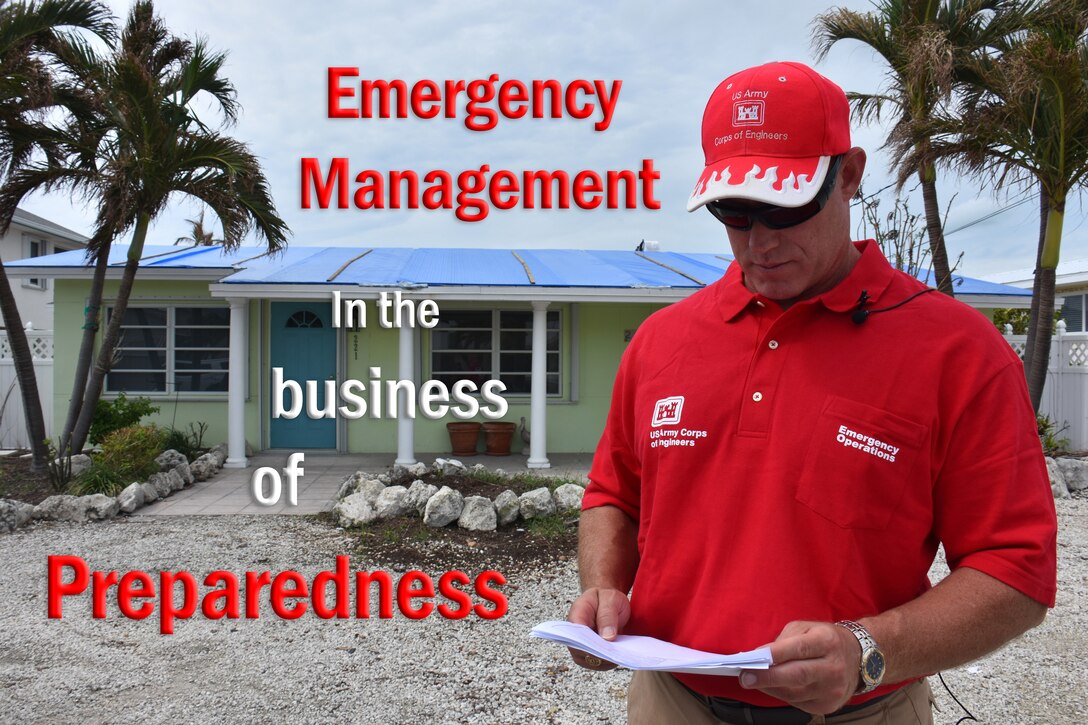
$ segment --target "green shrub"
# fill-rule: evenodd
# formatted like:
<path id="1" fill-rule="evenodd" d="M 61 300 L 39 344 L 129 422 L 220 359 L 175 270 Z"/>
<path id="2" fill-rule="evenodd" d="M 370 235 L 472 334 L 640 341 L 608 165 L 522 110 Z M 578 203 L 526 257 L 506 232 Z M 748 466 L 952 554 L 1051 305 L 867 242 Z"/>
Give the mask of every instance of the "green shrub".
<path id="1" fill-rule="evenodd" d="M 159 466 L 154 459 L 164 450 L 163 446 L 166 438 L 164 431 L 153 425 L 143 426 L 136 425 L 119 429 L 108 435 L 101 443 L 102 450 L 96 459 L 103 465 L 113 469 L 125 481 L 144 480 L 153 473 L 159 472 Z"/>
<path id="2" fill-rule="evenodd" d="M 166 430 L 166 437 L 163 445 L 164 449 L 173 449 L 184 455 L 191 462 L 208 450 L 202 440 L 208 426 L 205 422 L 189 423 L 189 431 L 187 432 L 174 428 Z"/>
<path id="3" fill-rule="evenodd" d="M 1044 451 L 1048 456 L 1067 451 L 1070 442 L 1067 437 L 1058 437 L 1069 428 L 1068 423 L 1059 428 L 1056 423 L 1047 416 L 1037 414 L 1037 425 L 1040 438 Z"/>
<path id="4" fill-rule="evenodd" d="M 117 470 L 100 459 L 94 458 L 90 467 L 77 477 L 71 486 L 71 492 L 75 495 L 88 495 L 98 493 L 115 496 L 132 481 L 127 479 Z"/>
<path id="5" fill-rule="evenodd" d="M 114 401 L 100 400 L 96 403 L 95 411 L 88 436 L 92 443 L 99 444 L 103 442 L 109 434 L 119 429 L 136 425 L 144 416 L 159 412 L 159 407 L 151 405 L 151 400 L 145 397 L 127 398 L 124 393 L 119 393 Z"/>

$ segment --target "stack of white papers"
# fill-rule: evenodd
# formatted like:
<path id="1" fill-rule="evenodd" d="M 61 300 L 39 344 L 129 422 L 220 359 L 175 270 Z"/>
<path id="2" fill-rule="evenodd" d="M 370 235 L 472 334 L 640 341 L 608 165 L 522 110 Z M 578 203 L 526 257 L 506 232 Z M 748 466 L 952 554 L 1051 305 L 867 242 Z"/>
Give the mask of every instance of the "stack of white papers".
<path id="1" fill-rule="evenodd" d="M 769 648 L 763 647 L 751 651 L 728 655 L 718 654 L 692 649 L 647 636 L 621 635 L 609 642 L 588 627 L 564 621 L 548 621 L 533 628 L 530 635 L 584 651 L 606 661 L 634 670 L 654 670 L 697 674 L 738 676 L 742 670 L 766 669 L 773 664 Z"/>

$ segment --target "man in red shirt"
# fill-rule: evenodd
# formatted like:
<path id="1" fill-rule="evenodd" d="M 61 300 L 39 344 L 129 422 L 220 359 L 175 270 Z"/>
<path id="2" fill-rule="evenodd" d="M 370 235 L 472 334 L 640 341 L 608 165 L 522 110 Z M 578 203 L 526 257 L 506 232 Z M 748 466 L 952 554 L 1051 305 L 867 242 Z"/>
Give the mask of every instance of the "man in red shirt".
<path id="1" fill-rule="evenodd" d="M 736 73 L 716 88 L 703 117 L 703 144 L 707 165 L 689 201 L 689 211 L 705 205 L 726 228 L 735 261 L 721 280 L 646 320 L 621 361 L 605 432 L 596 452 L 580 526 L 581 593 L 567 616 L 611 639 L 620 633 L 649 635 L 698 649 L 729 653 L 769 644 L 775 665 L 734 678 L 637 671 L 629 691 L 629 723 L 719 723 L 931 723 L 927 675 L 978 658 L 1041 622 L 1056 592 L 1056 517 L 1020 361 L 986 318 L 890 267 L 874 242 L 851 242 L 849 204 L 861 181 L 866 153 L 850 144 L 847 97 L 838 86 L 800 63 L 773 63 Z M 953 573 L 933 588 L 926 575 L 941 543 Z M 575 662 L 593 670 L 612 665 L 572 649 Z"/>

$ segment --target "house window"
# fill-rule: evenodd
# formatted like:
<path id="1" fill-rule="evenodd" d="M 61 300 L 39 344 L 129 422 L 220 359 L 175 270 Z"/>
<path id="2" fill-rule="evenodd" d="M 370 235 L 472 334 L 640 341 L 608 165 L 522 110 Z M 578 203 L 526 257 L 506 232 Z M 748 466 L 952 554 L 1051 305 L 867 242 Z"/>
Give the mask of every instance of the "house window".
<path id="1" fill-rule="evenodd" d="M 25 258 L 29 258 L 43 256 L 49 253 L 47 240 L 41 238 L 24 235 L 23 239 L 24 243 L 23 253 Z M 23 280 L 22 287 L 44 290 L 48 287 L 46 278 L 28 278 Z"/>
<path id="2" fill-rule="evenodd" d="M 488 380 L 498 377 L 506 386 L 506 394 L 527 395 L 531 392 L 532 339 L 532 311 L 504 310 L 443 310 L 439 323 L 431 333 L 431 378 L 451 386 L 458 380 L 471 380 L 479 386 Z M 546 391 L 548 396 L 561 395 L 560 360 L 561 316 L 559 310 L 547 311 Z"/>
<path id="3" fill-rule="evenodd" d="M 1077 295 L 1065 295 L 1063 305 L 1061 309 L 1061 317 L 1066 323 L 1066 332 L 1085 332 L 1085 295 L 1079 294 Z"/>
<path id="4" fill-rule="evenodd" d="M 205 392 L 226 393 L 228 388 L 229 336 L 230 308 L 205 306 L 185 307 L 148 307 L 136 306 L 127 308 L 122 324 L 121 336 L 110 372 L 106 375 L 106 391 L 113 392 L 171 393 Z"/>

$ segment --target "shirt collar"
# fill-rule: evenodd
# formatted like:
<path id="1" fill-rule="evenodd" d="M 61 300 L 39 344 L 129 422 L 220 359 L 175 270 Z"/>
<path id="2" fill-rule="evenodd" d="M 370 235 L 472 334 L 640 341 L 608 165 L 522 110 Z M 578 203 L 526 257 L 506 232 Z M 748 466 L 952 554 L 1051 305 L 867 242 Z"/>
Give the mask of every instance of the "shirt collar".
<path id="1" fill-rule="evenodd" d="M 875 304 L 894 277 L 894 271 L 874 240 L 865 240 L 854 243 L 861 255 L 845 278 L 833 288 L 810 301 L 822 303 L 826 309 L 836 312 L 846 312 L 856 308 L 864 290 L 870 305 Z M 729 267 L 721 281 L 717 283 L 719 307 L 726 322 L 731 321 L 751 305 L 765 305 L 769 303 L 762 296 L 752 292 L 745 287 L 740 266 L 734 261 Z"/>

